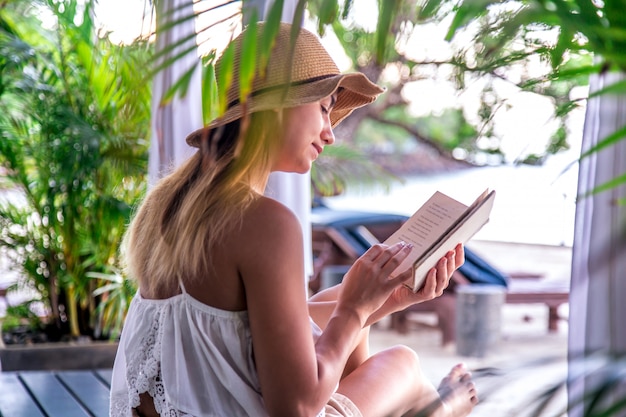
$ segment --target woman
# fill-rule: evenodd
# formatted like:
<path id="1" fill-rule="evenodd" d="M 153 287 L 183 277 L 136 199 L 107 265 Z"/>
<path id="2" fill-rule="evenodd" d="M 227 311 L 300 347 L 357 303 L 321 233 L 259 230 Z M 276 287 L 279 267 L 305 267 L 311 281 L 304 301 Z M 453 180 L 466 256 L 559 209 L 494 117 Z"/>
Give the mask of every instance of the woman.
<path id="1" fill-rule="evenodd" d="M 144 200 L 129 229 L 125 244 L 129 274 L 137 279 L 140 288 L 129 309 L 114 368 L 111 395 L 112 416 L 314 416 L 318 415 L 371 416 L 411 415 L 428 406 L 434 406 L 433 416 L 467 416 L 478 399 L 467 371 L 459 364 L 442 382 L 439 392 L 422 376 L 416 354 L 406 347 L 394 347 L 370 357 L 367 346 L 369 325 L 389 314 L 441 294 L 454 270 L 463 263 L 464 252 L 460 245 L 429 272 L 424 288 L 415 294 L 402 285 L 410 271 L 391 279 L 389 275 L 409 253 L 412 246 L 401 243 L 393 246 L 375 245 L 354 263 L 341 284 L 307 300 L 304 278 L 303 243 L 300 225 L 292 212 L 278 202 L 262 196 L 270 171 L 307 172 L 324 148 L 335 141 L 332 129 L 355 108 L 371 103 L 383 90 L 361 74 L 341 74 L 315 35 L 303 29 L 298 33 L 291 61 L 290 25 L 281 25 L 265 71 L 256 77 L 248 101 L 240 102 L 237 79 L 227 93 L 228 109 L 222 117 L 188 136 L 187 143 L 200 149 L 189 161 L 159 182 Z M 236 58 L 240 50 L 242 34 L 234 42 Z M 238 75 L 239 58 L 231 71 Z M 217 71 L 226 71 L 218 60 Z"/>

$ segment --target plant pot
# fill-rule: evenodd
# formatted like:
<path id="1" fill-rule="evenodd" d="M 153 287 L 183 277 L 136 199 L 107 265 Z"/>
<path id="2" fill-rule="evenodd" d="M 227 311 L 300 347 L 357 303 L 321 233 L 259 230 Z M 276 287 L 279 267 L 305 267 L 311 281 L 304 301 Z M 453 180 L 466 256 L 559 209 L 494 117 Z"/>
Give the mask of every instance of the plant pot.
<path id="1" fill-rule="evenodd" d="M 85 343 L 63 342 L 27 345 L 15 345 L 0 347 L 0 371 L 45 370 L 67 370 L 90 369 L 101 369 L 112 368 L 118 346 L 118 342 L 95 342 Z"/>

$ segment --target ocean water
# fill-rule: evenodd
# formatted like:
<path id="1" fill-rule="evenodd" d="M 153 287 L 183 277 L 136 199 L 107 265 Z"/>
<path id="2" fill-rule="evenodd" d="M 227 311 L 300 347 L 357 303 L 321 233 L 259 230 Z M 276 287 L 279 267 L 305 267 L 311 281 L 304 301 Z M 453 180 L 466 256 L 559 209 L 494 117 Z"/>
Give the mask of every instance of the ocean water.
<path id="1" fill-rule="evenodd" d="M 341 196 L 326 198 L 325 203 L 332 208 L 341 209 L 351 209 L 412 215 L 436 190 L 442 192 L 467 205 L 471 204 L 485 189 L 496 190 L 496 198 L 489 222 L 475 235 L 474 239 L 495 241 L 566 246 L 571 246 L 573 242 L 574 223 L 576 203 L 578 166 L 572 163 L 572 157 L 563 156 L 553 158 L 542 166 L 502 166 L 473 168 L 447 173 L 405 178 L 404 183 L 393 184 L 390 189 L 376 188 L 352 190 Z"/>

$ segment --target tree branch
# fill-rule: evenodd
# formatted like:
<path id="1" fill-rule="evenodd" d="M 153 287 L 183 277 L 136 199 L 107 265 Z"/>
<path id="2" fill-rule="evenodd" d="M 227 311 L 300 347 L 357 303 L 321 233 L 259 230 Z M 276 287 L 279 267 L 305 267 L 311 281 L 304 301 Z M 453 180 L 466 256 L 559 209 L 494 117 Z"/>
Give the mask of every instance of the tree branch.
<path id="1" fill-rule="evenodd" d="M 419 131 L 408 124 L 393 120 L 390 120 L 380 116 L 380 114 L 376 112 L 372 112 L 368 117 L 380 123 L 401 128 L 411 135 L 417 142 L 427 147 L 441 157 L 458 162 L 451 154 L 448 150 L 431 140 L 421 135 Z"/>

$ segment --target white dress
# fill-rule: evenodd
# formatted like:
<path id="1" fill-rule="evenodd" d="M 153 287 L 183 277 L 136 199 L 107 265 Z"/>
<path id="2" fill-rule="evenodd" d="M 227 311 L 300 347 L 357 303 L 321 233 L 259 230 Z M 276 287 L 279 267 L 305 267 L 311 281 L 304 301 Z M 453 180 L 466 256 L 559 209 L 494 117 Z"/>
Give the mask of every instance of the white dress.
<path id="1" fill-rule="evenodd" d="M 147 392 L 153 399 L 158 415 L 171 417 L 178 416 L 210 417 L 267 416 L 260 391 L 259 381 L 254 362 L 248 315 L 246 311 L 225 311 L 203 304 L 186 293 L 183 288 L 183 293 L 164 300 L 143 299 L 138 291 L 131 303 L 124 326 L 114 365 L 111 389 L 110 417 L 132 417 L 132 409 L 140 405 L 139 394 Z M 314 337 L 319 337 L 320 329 L 311 321 Z"/>

